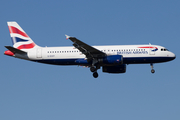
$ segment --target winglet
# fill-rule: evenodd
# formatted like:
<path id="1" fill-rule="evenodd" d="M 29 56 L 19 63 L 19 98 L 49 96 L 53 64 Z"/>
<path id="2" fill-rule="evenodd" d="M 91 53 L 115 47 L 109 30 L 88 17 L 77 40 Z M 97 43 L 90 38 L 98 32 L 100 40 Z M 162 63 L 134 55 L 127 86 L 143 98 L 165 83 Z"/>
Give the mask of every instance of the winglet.
<path id="1" fill-rule="evenodd" d="M 71 37 L 67 35 L 65 35 L 67 40 L 68 39 Z"/>

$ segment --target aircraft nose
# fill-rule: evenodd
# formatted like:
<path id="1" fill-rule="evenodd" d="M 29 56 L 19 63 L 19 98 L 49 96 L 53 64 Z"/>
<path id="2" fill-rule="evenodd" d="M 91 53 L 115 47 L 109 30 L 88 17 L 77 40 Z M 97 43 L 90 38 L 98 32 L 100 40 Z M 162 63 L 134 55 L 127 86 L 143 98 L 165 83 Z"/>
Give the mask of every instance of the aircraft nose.
<path id="1" fill-rule="evenodd" d="M 177 56 L 173 53 L 171 53 L 169 57 L 173 58 L 172 59 L 173 61 L 176 57 Z"/>
<path id="2" fill-rule="evenodd" d="M 177 56 L 173 53 L 174 54 L 173 59 L 177 58 L 175 57 Z"/>

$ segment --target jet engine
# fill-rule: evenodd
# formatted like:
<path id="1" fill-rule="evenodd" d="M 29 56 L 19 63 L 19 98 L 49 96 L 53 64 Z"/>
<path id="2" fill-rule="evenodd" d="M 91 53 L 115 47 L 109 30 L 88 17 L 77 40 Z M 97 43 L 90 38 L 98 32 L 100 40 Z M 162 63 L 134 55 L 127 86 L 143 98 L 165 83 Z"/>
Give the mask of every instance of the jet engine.
<path id="1" fill-rule="evenodd" d="M 103 66 L 102 71 L 108 73 L 125 73 L 126 71 L 126 64 L 121 64 L 123 65 L 109 66 Z"/>

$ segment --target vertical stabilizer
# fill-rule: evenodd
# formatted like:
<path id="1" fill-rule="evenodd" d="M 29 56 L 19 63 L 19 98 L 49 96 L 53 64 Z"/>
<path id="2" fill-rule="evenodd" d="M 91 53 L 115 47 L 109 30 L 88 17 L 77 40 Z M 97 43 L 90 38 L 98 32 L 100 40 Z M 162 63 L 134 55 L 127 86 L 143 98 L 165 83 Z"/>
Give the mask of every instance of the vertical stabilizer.
<path id="1" fill-rule="evenodd" d="M 11 38 L 13 43 L 13 47 L 19 49 L 30 49 L 38 46 L 33 42 L 33 41 L 26 33 L 18 24 L 17 22 L 7 22 Z"/>

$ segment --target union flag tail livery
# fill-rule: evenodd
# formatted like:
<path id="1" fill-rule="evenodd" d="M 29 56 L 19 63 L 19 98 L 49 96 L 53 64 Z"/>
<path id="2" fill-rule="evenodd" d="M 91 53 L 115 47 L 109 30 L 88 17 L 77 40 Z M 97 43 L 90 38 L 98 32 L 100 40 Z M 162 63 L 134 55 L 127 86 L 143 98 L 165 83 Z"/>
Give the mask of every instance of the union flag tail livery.
<path id="1" fill-rule="evenodd" d="M 22 50 L 25 50 L 21 52 L 29 51 L 28 50 L 30 49 L 40 47 L 36 45 L 33 41 L 20 26 L 15 22 L 7 22 L 9 30 L 13 45 L 13 48 L 9 46 L 7 46 L 5 47 L 10 50 L 5 51 L 5 53 L 3 53 L 10 56 L 14 56 L 16 54 L 14 53 L 18 53 Z"/>
<path id="2" fill-rule="evenodd" d="M 35 47 L 36 45 L 33 41 L 20 26 L 15 22 L 7 22 L 11 38 L 13 43 L 13 47 L 19 49 L 30 49 Z"/>
<path id="3" fill-rule="evenodd" d="M 158 63 L 170 61 L 176 58 L 175 54 L 171 52 L 164 47 L 157 45 L 122 45 L 100 46 L 91 46 L 77 39 L 77 38 L 66 35 L 66 39 L 70 39 L 73 43 L 73 47 L 40 47 L 33 42 L 33 41 L 19 25 L 15 22 L 7 22 L 11 38 L 13 43 L 13 47 L 11 46 L 5 46 L 8 50 L 3 53 L 6 55 L 27 60 L 43 63 L 57 65 L 77 65 L 89 67 L 91 72 L 93 73 L 93 77 L 97 79 L 98 75 L 97 70 L 102 67 L 102 71 L 106 73 L 126 73 L 126 64 L 151 64 L 151 72 L 154 73 L 153 64 Z"/>

